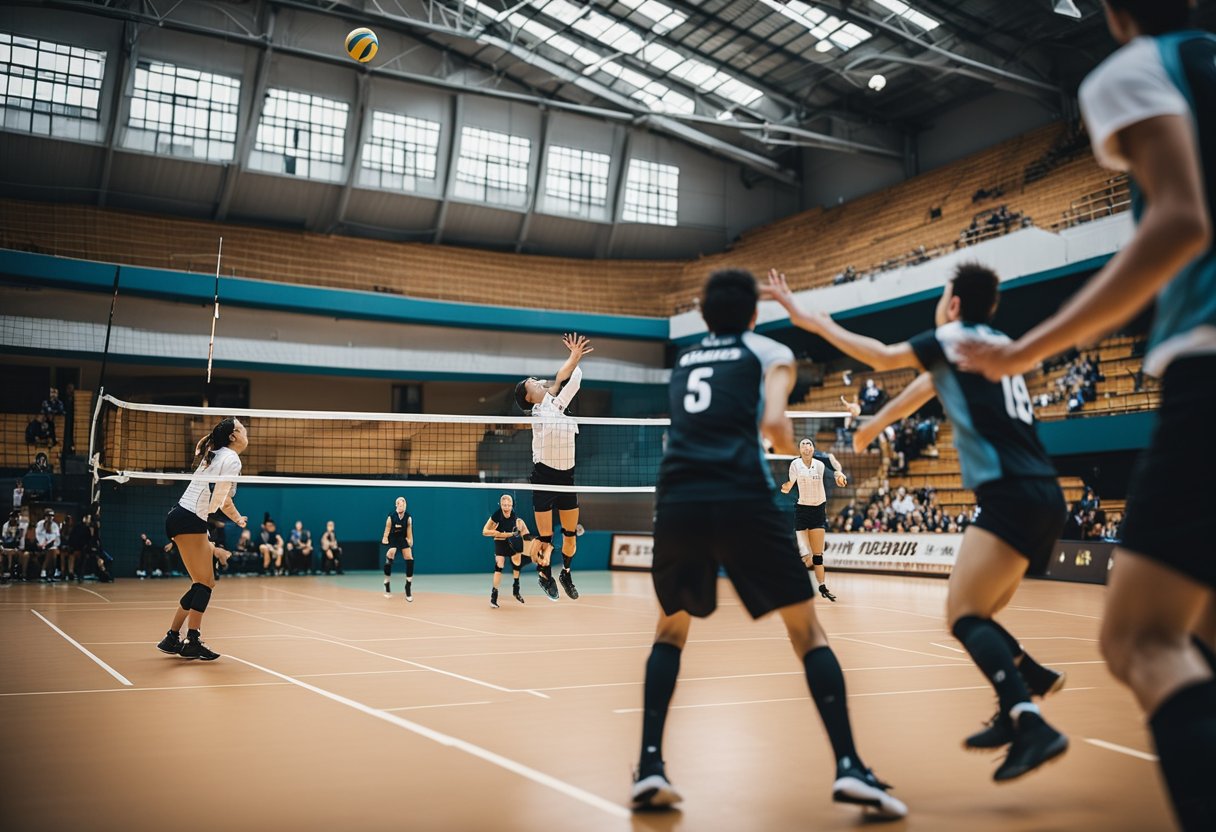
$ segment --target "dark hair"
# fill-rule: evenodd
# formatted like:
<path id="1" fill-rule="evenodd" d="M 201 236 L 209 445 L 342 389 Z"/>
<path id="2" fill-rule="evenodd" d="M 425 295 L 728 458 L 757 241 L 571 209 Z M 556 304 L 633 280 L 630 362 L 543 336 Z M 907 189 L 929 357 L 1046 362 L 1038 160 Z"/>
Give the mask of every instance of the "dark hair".
<path id="1" fill-rule="evenodd" d="M 1188 0 L 1104 0 L 1111 9 L 1128 13 L 1136 22 L 1142 33 L 1148 35 L 1159 35 L 1174 31 L 1190 28 L 1191 10 Z"/>
<path id="2" fill-rule="evenodd" d="M 962 263 L 956 268 L 952 281 L 952 294 L 960 300 L 960 315 L 964 323 L 988 323 L 994 314 L 999 294 L 999 278 L 993 270 L 978 263 Z"/>
<path id="3" fill-rule="evenodd" d="M 701 298 L 701 313 L 710 331 L 716 334 L 736 334 L 744 332 L 749 326 L 756 307 L 758 292 L 756 277 L 746 269 L 730 268 L 713 272 L 706 281 Z"/>
<path id="4" fill-rule="evenodd" d="M 200 440 L 196 447 L 195 456 L 204 456 L 204 464 L 209 465 L 214 459 L 215 451 L 229 446 L 236 424 L 235 418 L 227 417 L 216 424 L 209 435 Z"/>
<path id="5" fill-rule="evenodd" d="M 531 409 L 531 404 L 527 398 L 527 379 L 519 382 L 516 386 L 514 392 L 514 401 L 523 413 L 528 413 Z"/>

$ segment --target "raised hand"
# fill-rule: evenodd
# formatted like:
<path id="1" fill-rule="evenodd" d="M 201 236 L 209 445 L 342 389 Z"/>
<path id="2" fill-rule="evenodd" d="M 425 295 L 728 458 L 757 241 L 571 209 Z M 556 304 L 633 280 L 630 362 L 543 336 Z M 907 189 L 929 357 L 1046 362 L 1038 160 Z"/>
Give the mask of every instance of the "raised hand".
<path id="1" fill-rule="evenodd" d="M 573 356 L 580 358 L 594 350 L 590 343 L 589 339 L 576 333 L 567 333 L 563 335 L 563 343 Z"/>
<path id="2" fill-rule="evenodd" d="M 791 323 L 800 328 L 816 333 L 821 330 L 822 322 L 829 317 L 824 312 L 804 312 L 798 305 L 789 286 L 785 275 L 774 268 L 768 271 L 768 284 L 762 287 L 761 298 L 777 301 L 788 313 Z"/>
<path id="3" fill-rule="evenodd" d="M 860 416 L 861 409 L 856 396 L 855 397 L 853 402 L 849 402 L 842 394 L 840 399 L 845 408 L 854 419 Z"/>
<path id="4" fill-rule="evenodd" d="M 1013 343 L 999 344 L 976 340 L 957 343 L 958 358 L 957 367 L 965 372 L 981 374 L 991 381 L 998 381 L 1004 376 L 1021 374 L 1033 368 L 1025 365 L 1016 354 Z"/>

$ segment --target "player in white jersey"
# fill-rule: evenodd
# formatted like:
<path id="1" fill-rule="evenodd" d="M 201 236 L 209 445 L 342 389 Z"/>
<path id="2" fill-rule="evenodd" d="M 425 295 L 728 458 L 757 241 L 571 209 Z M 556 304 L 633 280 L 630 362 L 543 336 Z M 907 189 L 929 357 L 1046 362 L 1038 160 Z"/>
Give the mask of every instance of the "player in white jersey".
<path id="1" fill-rule="evenodd" d="M 815 457 L 815 444 L 809 437 L 801 440 L 799 448 L 800 456 L 791 462 L 788 479 L 781 487 L 782 493 L 788 494 L 796 483 L 798 490 L 798 497 L 795 520 L 795 530 L 801 556 L 805 565 L 813 567 L 820 596 L 835 603 L 836 598 L 827 588 L 823 555 L 825 550 L 825 533 L 827 526 L 826 506 L 827 497 L 824 479 L 826 468 L 824 462 Z M 835 472 L 835 483 L 841 487 L 847 486 L 847 478 L 838 468 Z"/>
<path id="2" fill-rule="evenodd" d="M 164 652 L 192 659 L 213 660 L 220 656 L 202 643 L 200 635 L 201 619 L 208 605 L 215 582 L 212 558 L 219 558 L 225 565 L 229 554 L 209 539 L 208 517 L 219 510 L 244 529 L 248 519 L 238 511 L 232 499 L 237 484 L 230 480 L 219 481 L 219 477 L 236 477 L 242 470 L 238 454 L 248 446 L 248 436 L 243 423 L 231 417 L 222 420 L 196 445 L 195 456 L 203 459 L 179 503 L 172 508 L 166 519 L 166 535 L 177 547 L 193 584 L 181 599 L 170 628 L 157 647 Z M 179 634 L 181 626 L 188 622 L 187 638 L 183 641 Z"/>
<path id="3" fill-rule="evenodd" d="M 531 377 L 520 382 L 515 389 L 515 401 L 521 409 L 533 415 L 533 471 L 529 480 L 536 485 L 574 486 L 575 440 L 579 426 L 565 412 L 581 386 L 582 372 L 578 365 L 582 357 L 594 350 L 586 337 L 571 333 L 563 336 L 563 343 L 571 353 L 551 382 Z M 552 553 L 553 509 L 558 511 L 563 538 L 562 545 L 563 568 L 559 576 L 562 587 L 571 599 L 579 598 L 571 576 L 571 563 L 576 550 L 576 532 L 579 522 L 578 495 L 572 491 L 534 490 L 533 496 L 537 535 L 531 555 L 537 564 L 540 585 L 550 600 L 557 600 L 557 581 L 552 577 L 550 563 Z"/>

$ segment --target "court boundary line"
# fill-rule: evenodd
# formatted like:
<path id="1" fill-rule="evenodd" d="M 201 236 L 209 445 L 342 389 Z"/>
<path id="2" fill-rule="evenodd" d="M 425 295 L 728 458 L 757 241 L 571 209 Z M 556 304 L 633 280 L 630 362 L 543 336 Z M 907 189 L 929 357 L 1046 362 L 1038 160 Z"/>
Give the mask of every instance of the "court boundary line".
<path id="1" fill-rule="evenodd" d="M 133 686 L 132 682 L 98 657 L 37 611 L 31 607 L 30 611 L 66 640 L 73 646 L 84 654 L 123 685 L 128 686 Z"/>
<path id="2" fill-rule="evenodd" d="M 113 603 L 112 601 L 99 593 L 81 586 L 73 586 L 72 588 L 94 595 L 102 599 L 105 603 L 109 604 Z"/>
<path id="3" fill-rule="evenodd" d="M 421 705 L 379 709 L 389 713 L 400 711 L 428 709 L 443 708 L 462 706 L 469 706 L 494 704 L 489 700 L 477 701 L 433 704 L 431 705 Z"/>
<path id="4" fill-rule="evenodd" d="M 1099 739 L 1093 738 L 1083 737 L 1084 742 L 1094 746 L 1135 758 L 1155 763 L 1159 762 L 1159 758 L 1155 755 Z"/>
<path id="5" fill-rule="evenodd" d="M 257 683 L 224 683 L 204 685 L 163 686 L 141 687 L 136 686 L 117 688 L 69 690 L 2 692 L 0 697 L 39 696 L 82 694 L 140 692 L 174 691 L 181 690 L 194 690 L 218 688 L 270 686 L 281 686 L 287 684 L 283 682 L 259 682 Z"/>
<path id="6" fill-rule="evenodd" d="M 968 661 L 965 659 L 955 659 L 954 657 L 938 655 L 916 650 L 878 643 L 866 641 L 848 637 L 838 636 L 836 640 L 844 641 L 903 652 L 925 656 L 937 659 L 949 659 L 953 661 L 963 662 Z M 829 632 L 829 641 L 833 638 Z"/>
<path id="7" fill-rule="evenodd" d="M 372 717 L 389 723 L 444 746 L 463 752 L 564 795 L 621 820 L 630 819 L 631 813 L 624 807 L 531 767 L 466 741 L 357 701 L 229 654 L 229 658 Z"/>

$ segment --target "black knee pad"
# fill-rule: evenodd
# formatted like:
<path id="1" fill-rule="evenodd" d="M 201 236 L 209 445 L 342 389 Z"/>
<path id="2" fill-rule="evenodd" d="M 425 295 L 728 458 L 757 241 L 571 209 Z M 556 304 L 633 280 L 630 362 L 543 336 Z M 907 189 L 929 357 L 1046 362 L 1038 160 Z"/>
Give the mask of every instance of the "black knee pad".
<path id="1" fill-rule="evenodd" d="M 383 571 L 385 576 L 390 578 L 392 569 L 392 560 L 386 559 L 384 563 Z"/>
<path id="2" fill-rule="evenodd" d="M 183 595 L 180 600 L 180 605 L 181 609 L 189 611 L 192 607 L 193 600 L 196 587 L 201 586 L 200 584 L 192 584 L 190 588 Z"/>
<path id="3" fill-rule="evenodd" d="M 522 535 L 522 539 L 525 541 L 532 541 L 536 537 L 530 533 Z"/>
<path id="4" fill-rule="evenodd" d="M 544 544 L 552 546 L 553 535 L 538 535 L 536 539 L 540 541 L 543 545 Z"/>
<path id="5" fill-rule="evenodd" d="M 962 616 L 956 621 L 951 629 L 952 634 L 960 641 L 964 643 L 969 636 L 977 627 L 981 627 L 989 621 L 976 616 Z"/>
<path id="6" fill-rule="evenodd" d="M 817 566 L 822 566 L 824 563 L 824 559 L 823 555 L 812 555 L 812 565 Z"/>
<path id="7" fill-rule="evenodd" d="M 502 573 L 504 568 L 504 566 L 495 564 L 494 571 L 496 573 Z"/>
<path id="8" fill-rule="evenodd" d="M 569 530 L 562 528 L 562 535 L 565 537 L 572 538 L 577 536 L 577 532 Z"/>
<path id="9" fill-rule="evenodd" d="M 193 596 L 191 609 L 200 613 L 205 612 L 211 598 L 212 592 L 211 588 L 202 584 L 196 583 L 192 585 Z"/>

